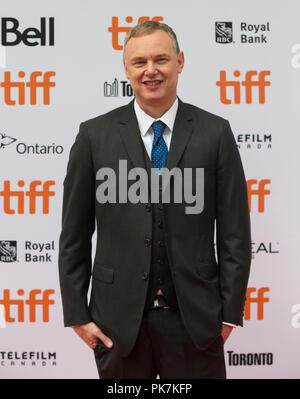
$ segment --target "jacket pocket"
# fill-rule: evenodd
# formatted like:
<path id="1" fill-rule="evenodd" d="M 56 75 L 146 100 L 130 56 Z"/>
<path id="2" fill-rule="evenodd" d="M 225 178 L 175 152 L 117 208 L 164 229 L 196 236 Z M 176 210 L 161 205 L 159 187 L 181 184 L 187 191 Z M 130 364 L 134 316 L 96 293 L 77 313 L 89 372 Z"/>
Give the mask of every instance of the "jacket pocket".
<path id="1" fill-rule="evenodd" d="M 114 271 L 113 269 L 102 266 L 99 266 L 95 265 L 93 269 L 92 276 L 97 280 L 99 280 L 108 283 L 112 283 L 114 279 Z"/>

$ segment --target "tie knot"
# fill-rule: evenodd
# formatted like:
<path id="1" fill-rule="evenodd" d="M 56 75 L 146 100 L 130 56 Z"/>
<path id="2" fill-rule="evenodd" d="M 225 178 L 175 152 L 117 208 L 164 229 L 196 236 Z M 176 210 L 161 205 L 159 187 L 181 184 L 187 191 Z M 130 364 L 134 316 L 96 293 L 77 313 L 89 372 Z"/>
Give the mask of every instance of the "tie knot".
<path id="1" fill-rule="evenodd" d="M 154 137 L 157 138 L 161 137 L 166 126 L 166 124 L 160 120 L 157 121 L 152 123 L 153 133 L 154 131 Z"/>

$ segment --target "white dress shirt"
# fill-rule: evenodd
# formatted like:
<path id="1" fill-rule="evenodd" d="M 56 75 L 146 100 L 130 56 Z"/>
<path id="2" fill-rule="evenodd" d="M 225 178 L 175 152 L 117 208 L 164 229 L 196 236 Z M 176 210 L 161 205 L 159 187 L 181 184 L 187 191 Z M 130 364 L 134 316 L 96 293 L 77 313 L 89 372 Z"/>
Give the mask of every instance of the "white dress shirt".
<path id="1" fill-rule="evenodd" d="M 172 133 L 177 111 L 178 107 L 178 99 L 176 96 L 176 99 L 171 107 L 165 114 L 160 117 L 161 118 L 156 119 L 147 114 L 141 109 L 136 100 L 134 102 L 134 107 L 142 139 L 144 143 L 147 152 L 150 159 L 151 160 L 152 145 L 154 137 L 153 130 L 151 126 L 153 122 L 160 120 L 166 124 L 163 134 L 163 138 L 166 144 L 169 151 L 171 141 Z"/>
<path id="2" fill-rule="evenodd" d="M 166 124 L 166 126 L 163 133 L 163 137 L 169 152 L 172 135 L 173 128 L 177 112 L 178 106 L 178 99 L 176 96 L 176 99 L 171 107 L 167 112 L 157 119 L 153 118 L 142 110 L 135 99 L 134 104 L 134 108 L 137 119 L 140 132 L 145 148 L 148 154 L 150 160 L 151 160 L 152 142 L 153 144 L 154 135 L 153 130 L 151 126 L 153 122 L 160 120 Z M 236 328 L 236 325 L 226 322 L 222 323 Z"/>

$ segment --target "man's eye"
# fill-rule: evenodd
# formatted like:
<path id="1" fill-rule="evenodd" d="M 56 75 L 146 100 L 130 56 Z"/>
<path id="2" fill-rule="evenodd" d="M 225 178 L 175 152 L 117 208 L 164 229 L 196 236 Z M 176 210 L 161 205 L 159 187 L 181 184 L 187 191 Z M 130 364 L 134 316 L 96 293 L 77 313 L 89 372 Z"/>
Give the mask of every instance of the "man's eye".
<path id="1" fill-rule="evenodd" d="M 166 60 L 166 58 L 161 58 L 156 61 L 160 62 L 165 62 Z"/>

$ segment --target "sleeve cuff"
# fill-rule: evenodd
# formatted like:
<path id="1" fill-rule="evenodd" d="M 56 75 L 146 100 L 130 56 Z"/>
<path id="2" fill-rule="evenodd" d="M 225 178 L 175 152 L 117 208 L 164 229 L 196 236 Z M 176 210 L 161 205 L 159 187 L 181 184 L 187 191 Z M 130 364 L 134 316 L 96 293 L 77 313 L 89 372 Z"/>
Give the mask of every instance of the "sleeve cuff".
<path id="1" fill-rule="evenodd" d="M 238 326 L 236 325 L 231 323 L 225 322 L 222 323 L 233 327 L 234 327 L 234 328 Z"/>

